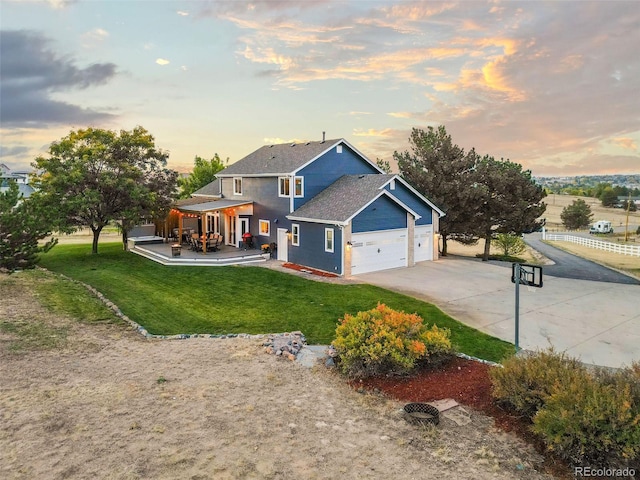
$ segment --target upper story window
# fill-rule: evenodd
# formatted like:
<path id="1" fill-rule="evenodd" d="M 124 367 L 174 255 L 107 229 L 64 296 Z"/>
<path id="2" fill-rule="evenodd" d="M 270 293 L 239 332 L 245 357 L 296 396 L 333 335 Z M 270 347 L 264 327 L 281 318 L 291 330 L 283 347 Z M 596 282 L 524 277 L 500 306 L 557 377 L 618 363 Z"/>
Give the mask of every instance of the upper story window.
<path id="1" fill-rule="evenodd" d="M 279 196 L 282 197 L 289 197 L 290 195 L 290 178 L 288 177 L 279 177 L 278 181 L 279 183 Z"/>
<path id="2" fill-rule="evenodd" d="M 343 147 L 342 149 L 342 145 L 337 145 L 336 149 L 336 153 L 340 154 L 341 152 L 342 154 Z"/>
<path id="3" fill-rule="evenodd" d="M 242 179 L 241 177 L 234 177 L 233 179 L 234 191 L 234 195 L 241 195 L 243 194 L 243 190 Z"/>
<path id="4" fill-rule="evenodd" d="M 304 178 L 302 177 L 295 177 L 294 180 L 294 196 L 297 197 L 303 197 L 304 195 Z"/>

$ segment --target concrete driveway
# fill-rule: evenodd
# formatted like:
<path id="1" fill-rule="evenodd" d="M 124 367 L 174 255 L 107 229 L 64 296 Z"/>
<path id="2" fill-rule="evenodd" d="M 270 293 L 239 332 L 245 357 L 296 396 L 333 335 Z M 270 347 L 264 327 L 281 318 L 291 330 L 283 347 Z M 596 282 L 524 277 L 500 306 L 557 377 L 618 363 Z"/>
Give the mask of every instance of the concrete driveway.
<path id="1" fill-rule="evenodd" d="M 579 358 L 586 363 L 604 366 L 618 367 L 630 364 L 633 360 L 640 361 L 640 286 L 544 276 L 544 288 L 520 287 L 520 347 L 529 350 L 542 349 L 552 345 L 558 350 Z M 422 262 L 413 267 L 358 275 L 359 280 L 432 302 L 451 316 L 470 326 L 507 341 L 514 343 L 515 290 L 511 280 L 511 264 L 499 265 L 456 257 L 448 257 L 432 262 Z"/>

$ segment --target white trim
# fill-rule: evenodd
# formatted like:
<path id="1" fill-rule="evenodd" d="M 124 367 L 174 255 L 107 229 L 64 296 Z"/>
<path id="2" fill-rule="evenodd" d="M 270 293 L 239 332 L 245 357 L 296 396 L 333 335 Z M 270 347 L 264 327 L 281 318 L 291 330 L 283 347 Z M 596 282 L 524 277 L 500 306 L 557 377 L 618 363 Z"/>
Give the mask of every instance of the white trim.
<path id="1" fill-rule="evenodd" d="M 347 223 L 351 221 L 359 214 L 365 209 L 378 199 L 383 195 L 388 196 L 391 200 L 395 202 L 404 209 L 412 215 L 413 215 L 416 220 L 422 218 L 420 215 L 398 199 L 388 191 L 385 189 L 381 189 L 380 193 L 374 198 L 369 202 L 358 210 L 346 220 Z"/>
<path id="2" fill-rule="evenodd" d="M 300 246 L 300 225 L 296 223 L 292 223 L 291 228 L 291 240 L 292 246 Z"/>
<path id="3" fill-rule="evenodd" d="M 335 229 L 333 228 L 325 228 L 324 241 L 324 251 L 330 253 L 334 253 L 335 249 Z M 328 232 L 331 232 L 331 248 L 328 247 L 328 238 L 327 236 Z"/>
<path id="4" fill-rule="evenodd" d="M 261 236 L 265 236 L 269 237 L 270 235 L 270 222 L 269 220 L 259 219 L 259 228 L 258 235 Z M 267 232 L 265 233 L 262 232 L 262 226 L 265 222 L 267 226 Z"/>
<path id="5" fill-rule="evenodd" d="M 345 226 L 349 223 L 348 221 L 342 222 L 337 221 L 333 220 L 327 220 L 295 216 L 289 215 L 285 217 L 290 220 L 312 223 L 327 224 L 337 226 Z"/>
<path id="6" fill-rule="evenodd" d="M 294 198 L 304 198 L 304 176 L 294 176 L 293 179 L 293 194 Z M 301 193 L 299 194 L 296 193 L 296 184 L 297 180 L 300 180 L 301 189 Z"/>
<path id="7" fill-rule="evenodd" d="M 291 195 L 291 178 L 288 176 L 279 176 L 277 181 L 278 185 L 278 197 L 285 198 L 289 198 Z M 287 181 L 285 182 L 288 183 L 288 188 L 289 192 L 285 194 L 285 193 L 282 192 L 283 181 Z"/>
<path id="8" fill-rule="evenodd" d="M 242 196 L 243 194 L 243 177 L 238 176 L 234 176 L 233 179 L 233 194 L 238 196 Z M 236 189 L 236 181 L 239 180 L 240 182 L 240 190 L 239 193 Z"/>

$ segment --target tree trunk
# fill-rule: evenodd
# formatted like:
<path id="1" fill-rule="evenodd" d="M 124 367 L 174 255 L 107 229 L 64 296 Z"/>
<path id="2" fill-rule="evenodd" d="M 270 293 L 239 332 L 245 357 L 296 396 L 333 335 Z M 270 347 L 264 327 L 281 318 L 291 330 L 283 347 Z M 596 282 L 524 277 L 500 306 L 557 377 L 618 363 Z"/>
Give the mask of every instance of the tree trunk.
<path id="1" fill-rule="evenodd" d="M 91 227 L 93 234 L 92 254 L 97 254 L 98 252 L 98 244 L 99 236 L 103 227 L 104 226 L 100 226 L 96 227 L 92 226 Z"/>
<path id="2" fill-rule="evenodd" d="M 489 232 L 485 237 L 485 241 L 484 250 L 483 254 L 482 261 L 488 261 L 489 259 L 490 252 L 491 240 L 492 236 Z"/>
<path id="3" fill-rule="evenodd" d="M 447 256 L 447 237 L 446 235 L 442 235 L 442 249 L 441 254 L 443 257 Z"/>
<path id="4" fill-rule="evenodd" d="M 123 250 L 126 251 L 128 250 L 128 236 L 127 231 L 123 229 L 122 232 L 122 236 Z"/>

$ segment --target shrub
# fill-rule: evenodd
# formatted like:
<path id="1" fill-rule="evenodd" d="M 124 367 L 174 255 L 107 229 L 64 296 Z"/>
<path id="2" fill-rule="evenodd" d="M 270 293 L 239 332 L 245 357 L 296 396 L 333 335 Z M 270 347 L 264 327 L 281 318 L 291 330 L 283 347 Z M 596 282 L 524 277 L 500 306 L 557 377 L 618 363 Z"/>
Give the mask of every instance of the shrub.
<path id="1" fill-rule="evenodd" d="M 432 355 L 451 352 L 450 333 L 448 329 L 439 328 L 435 325 L 428 329 L 421 317 L 416 314 L 409 314 L 391 309 L 383 304 L 379 304 L 373 310 L 359 312 L 354 316 L 346 314 L 336 329 L 336 338 L 333 343 L 337 353 L 342 372 L 352 377 L 359 377 L 391 372 L 405 372 L 413 369 L 417 361 L 426 359 Z"/>
<path id="2" fill-rule="evenodd" d="M 547 400 L 545 406 L 534 417 L 533 431 L 542 436 L 549 449 L 554 451 L 574 465 L 587 465 L 610 468 L 639 466 L 640 460 L 640 367 L 637 363 L 634 369 L 624 369 L 615 373 L 598 372 L 594 375 L 588 374 L 570 383 L 559 386 Z"/>
<path id="3" fill-rule="evenodd" d="M 522 253 L 526 250 L 526 245 L 523 239 L 519 236 L 504 233 L 497 234 L 492 240 L 492 243 L 502 250 L 503 254 L 506 257 L 515 256 Z"/>
<path id="4" fill-rule="evenodd" d="M 504 362 L 504 368 L 490 370 L 493 387 L 492 392 L 495 397 L 512 405 L 515 409 L 531 418 L 533 423 L 532 430 L 541 436 L 548 448 L 574 465 L 588 465 L 600 468 L 636 467 L 640 462 L 640 364 L 634 363 L 631 367 L 614 371 L 599 369 L 590 371 L 575 359 L 550 349 L 525 357 L 513 357 Z"/>
<path id="5" fill-rule="evenodd" d="M 514 409 L 530 418 L 543 406 L 555 387 L 570 381 L 576 377 L 580 377 L 586 374 L 586 370 L 577 360 L 570 358 L 563 353 L 558 353 L 551 348 L 545 351 L 540 351 L 526 357 L 511 357 L 503 363 L 504 368 L 490 369 L 490 375 L 492 382 L 492 393 L 494 397 L 511 405 Z"/>

